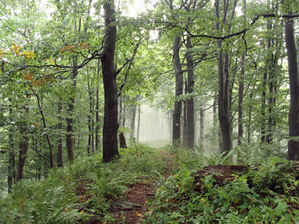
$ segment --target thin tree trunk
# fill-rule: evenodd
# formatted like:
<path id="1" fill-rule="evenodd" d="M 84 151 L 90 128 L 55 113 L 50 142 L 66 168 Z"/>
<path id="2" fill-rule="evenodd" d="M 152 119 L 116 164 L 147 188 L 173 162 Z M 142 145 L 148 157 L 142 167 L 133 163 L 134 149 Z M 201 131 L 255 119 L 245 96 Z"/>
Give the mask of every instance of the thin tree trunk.
<path id="1" fill-rule="evenodd" d="M 137 132 L 137 141 L 139 141 L 140 132 L 141 118 L 141 105 L 139 102 L 138 109 L 138 117 Z"/>
<path id="2" fill-rule="evenodd" d="M 21 143 L 20 141 L 19 149 L 18 164 L 17 181 L 18 181 L 22 180 L 23 176 L 23 171 L 25 163 L 28 147 L 29 143 L 27 142 L 29 141 L 27 125 L 26 121 L 22 121 L 20 125 Z M 27 115 L 28 113 L 30 108 L 26 107 L 25 106 L 24 110 Z"/>
<path id="3" fill-rule="evenodd" d="M 247 144 L 249 145 L 251 141 L 251 129 L 252 113 L 252 107 L 250 104 L 248 115 L 248 121 L 247 136 Z M 250 101 L 251 103 L 252 99 L 253 94 L 251 92 L 250 94 Z"/>
<path id="4" fill-rule="evenodd" d="M 243 81 L 245 73 L 245 65 L 246 55 L 246 51 L 244 51 L 242 55 L 240 80 L 239 81 L 239 90 L 238 97 L 239 95 L 238 106 L 238 145 L 242 145 L 243 133 L 243 121 L 242 123 L 243 117 L 243 107 L 244 89 L 244 83 Z M 246 0 L 243 0 L 243 10 L 245 21 L 247 20 L 246 13 Z"/>
<path id="5" fill-rule="evenodd" d="M 72 72 L 72 87 L 71 96 L 69 97 L 68 108 L 68 116 L 66 117 L 67 127 L 66 144 L 67 148 L 68 160 L 72 163 L 74 160 L 74 127 L 73 129 L 74 121 L 74 117 L 73 119 L 74 113 L 75 94 L 76 84 L 76 78 L 78 74 L 77 66 L 77 62 L 75 60 L 74 62 L 74 68 Z"/>
<path id="6" fill-rule="evenodd" d="M 187 120 L 187 102 L 185 99 L 183 102 L 183 128 L 182 126 L 183 132 L 183 141 L 182 146 L 185 148 L 187 148 L 187 124 L 186 126 Z M 185 77 L 185 95 L 187 92 L 187 81 Z"/>
<path id="7" fill-rule="evenodd" d="M 286 18 L 285 25 L 285 31 L 286 45 L 288 56 L 288 68 L 289 74 L 290 90 L 290 94 L 291 100 L 290 98 L 289 120 L 289 138 L 299 137 L 299 82 L 298 59 L 298 54 L 294 28 L 294 22 L 293 18 Z M 290 160 L 299 160 L 299 140 L 290 139 L 288 143 L 288 156 Z M 292 15 L 294 13 L 289 12 L 289 15 Z"/>
<path id="8" fill-rule="evenodd" d="M 175 71 L 175 78 L 176 82 L 175 93 L 175 99 L 173 117 L 173 125 L 172 138 L 172 142 L 173 146 L 180 146 L 181 144 L 181 122 L 182 106 L 182 102 L 179 98 L 183 93 L 183 79 L 182 70 L 179 52 L 180 48 L 181 41 L 181 37 L 176 35 L 174 40 L 173 47 L 173 64 Z"/>
<path id="9" fill-rule="evenodd" d="M 135 102 L 133 106 L 131 117 L 131 137 L 134 138 L 135 136 L 135 124 L 136 116 L 137 106 L 136 104 L 138 100 L 138 96 L 135 96 L 134 100 Z"/>
<path id="10" fill-rule="evenodd" d="M 88 78 L 87 82 L 88 86 L 89 104 L 88 124 L 88 131 L 89 129 L 88 139 L 87 152 L 88 156 L 90 156 L 90 152 L 93 147 L 93 144 L 92 140 L 93 136 L 92 126 L 93 108 L 93 99 L 92 95 L 93 95 L 90 82 L 91 81 L 90 78 L 88 68 L 87 69 L 87 78 Z"/>
<path id="11" fill-rule="evenodd" d="M 13 132 L 12 128 L 11 127 L 9 130 L 9 136 L 8 134 L 10 148 L 9 153 L 8 170 L 8 180 L 7 178 L 8 184 L 8 193 L 10 193 L 12 192 L 13 184 L 14 184 L 16 180 L 15 163 L 14 143 Z M 9 110 L 9 117 L 11 122 L 13 121 L 12 118 L 12 116 L 13 112 L 12 107 L 10 103 Z M 11 103 L 11 98 L 9 100 Z M 3 69 L 2 71 L 4 72 Z"/>
<path id="12" fill-rule="evenodd" d="M 204 145 L 204 127 L 205 127 L 204 125 L 205 117 L 204 104 L 202 104 L 200 110 L 200 141 L 202 148 Z"/>
<path id="13" fill-rule="evenodd" d="M 99 107 L 99 86 L 97 83 L 96 94 L 96 125 L 95 129 L 96 137 L 95 141 L 96 143 L 95 149 L 96 151 L 99 150 L 100 140 L 100 124 Z M 98 75 L 99 77 L 100 69 L 100 64 L 98 60 Z"/>
<path id="14" fill-rule="evenodd" d="M 106 32 L 106 36 L 104 44 L 103 55 L 101 59 L 102 64 L 102 68 L 105 100 L 104 113 L 103 141 L 103 162 L 110 162 L 114 157 L 119 157 L 118 146 L 117 134 L 118 128 L 118 103 L 116 79 L 116 74 L 114 62 L 116 39 L 116 24 L 115 13 L 114 6 L 115 8 L 114 0 L 108 0 L 104 5 L 105 24 Z"/>
<path id="15" fill-rule="evenodd" d="M 40 101 L 40 98 L 38 94 L 32 89 L 32 92 L 35 96 L 37 100 L 38 107 L 42 118 L 43 126 L 44 130 L 48 129 L 47 128 L 46 121 L 43 110 L 42 105 L 42 101 L 43 97 Z M 49 133 L 45 133 L 44 135 L 46 138 L 49 148 L 49 159 L 50 167 L 53 168 L 54 166 L 53 160 L 52 147 L 50 142 L 50 138 L 48 134 Z"/>
<path id="16" fill-rule="evenodd" d="M 58 133 L 59 131 L 57 138 L 57 166 L 59 167 L 63 167 L 63 161 L 62 144 L 62 133 L 61 135 L 62 127 L 62 118 L 61 114 L 62 106 L 62 101 L 61 97 L 59 97 L 58 104 L 58 117 L 59 121 L 57 125 Z"/>
<path id="17" fill-rule="evenodd" d="M 194 99 L 192 95 L 194 87 L 194 78 L 193 61 L 192 52 L 190 52 L 190 49 L 192 49 L 191 40 L 189 36 L 187 38 L 187 49 L 189 49 L 189 51 L 187 54 L 187 70 L 188 68 L 187 94 L 190 94 L 191 96 L 187 101 L 187 112 L 186 123 L 187 143 L 187 148 L 189 149 L 193 149 L 194 147 L 194 141 L 195 135 L 194 137 L 195 129 L 195 123 L 194 114 L 195 116 L 194 107 Z"/>

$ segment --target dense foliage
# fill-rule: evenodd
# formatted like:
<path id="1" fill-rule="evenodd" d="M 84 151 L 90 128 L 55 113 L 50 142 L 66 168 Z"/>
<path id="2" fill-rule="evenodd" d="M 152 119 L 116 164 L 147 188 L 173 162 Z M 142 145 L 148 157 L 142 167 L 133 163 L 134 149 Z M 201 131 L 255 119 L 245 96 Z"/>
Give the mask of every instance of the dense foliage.
<path id="1" fill-rule="evenodd" d="M 143 0 L 73 0 L 1 0 L 0 13 L 0 189 L 1 196 L 0 223 L 83 223 L 95 214 L 107 221 L 115 219 L 107 213 L 111 200 L 122 195 L 128 185 L 136 182 L 154 180 L 162 183 L 152 204 L 154 211 L 143 218 L 149 222 L 213 223 L 266 222 L 296 222 L 298 185 L 297 174 L 280 176 L 281 169 L 289 164 L 286 160 L 299 160 L 299 77 L 297 43 L 298 0 L 233 0 Z M 225 163 L 245 164 L 253 167 L 248 174 L 238 174 L 235 180 L 223 186 L 215 186 L 213 178 L 209 176 L 202 180 L 204 185 L 200 193 L 193 191 L 193 177 L 194 171 L 207 165 Z M 172 142 L 170 153 L 174 154 L 173 175 L 166 181 L 162 176 L 164 163 L 154 149 L 139 144 L 142 123 L 145 130 L 144 134 L 150 141 Z M 153 115 L 143 116 L 150 107 L 159 110 Z M 167 134 L 156 131 L 167 125 Z M 277 165 L 277 157 L 283 165 Z M 256 164 L 261 164 L 256 172 Z M 149 130 L 154 125 L 157 129 Z"/>

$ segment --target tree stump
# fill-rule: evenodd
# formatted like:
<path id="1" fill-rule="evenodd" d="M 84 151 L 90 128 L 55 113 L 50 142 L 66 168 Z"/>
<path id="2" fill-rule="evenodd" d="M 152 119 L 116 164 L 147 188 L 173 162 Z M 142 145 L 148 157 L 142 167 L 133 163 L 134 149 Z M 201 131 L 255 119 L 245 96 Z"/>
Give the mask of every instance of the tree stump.
<path id="1" fill-rule="evenodd" d="M 127 148 L 126 140 L 123 132 L 120 132 L 119 136 L 120 148 Z"/>
<path id="2" fill-rule="evenodd" d="M 248 166 L 244 165 L 211 165 L 203 168 L 205 169 L 197 170 L 197 175 L 196 173 L 194 183 L 195 187 L 195 191 L 201 191 L 202 182 L 201 180 L 207 176 L 212 175 L 215 180 L 215 184 L 218 184 L 219 186 L 223 186 L 223 182 L 225 181 L 229 182 L 235 179 L 235 176 L 232 175 L 234 174 L 248 171 Z"/>

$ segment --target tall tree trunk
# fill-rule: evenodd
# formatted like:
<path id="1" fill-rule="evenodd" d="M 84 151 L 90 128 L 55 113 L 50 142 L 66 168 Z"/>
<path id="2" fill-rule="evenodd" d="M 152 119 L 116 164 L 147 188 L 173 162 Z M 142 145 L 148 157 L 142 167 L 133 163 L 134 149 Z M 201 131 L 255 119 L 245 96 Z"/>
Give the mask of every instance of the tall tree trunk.
<path id="1" fill-rule="evenodd" d="M 204 145 L 204 128 L 205 126 L 204 127 L 205 116 L 205 112 L 204 108 L 205 110 L 204 105 L 206 104 L 202 104 L 200 110 L 200 141 L 202 148 Z"/>
<path id="2" fill-rule="evenodd" d="M 74 121 L 74 112 L 75 96 L 76 82 L 76 78 L 78 74 L 77 66 L 77 62 L 75 60 L 73 66 L 75 67 L 74 68 L 72 72 L 72 87 L 71 96 L 69 97 L 68 104 L 68 115 L 66 118 L 67 127 L 66 144 L 67 149 L 68 159 L 71 163 L 74 161 L 74 127 L 73 129 Z"/>
<path id="3" fill-rule="evenodd" d="M 181 122 L 182 106 L 182 102 L 179 98 L 183 93 L 183 79 L 182 70 L 179 52 L 180 48 L 181 41 L 181 37 L 176 35 L 174 40 L 173 47 L 173 64 L 175 72 L 175 78 L 176 82 L 175 89 L 175 99 L 173 117 L 173 125 L 172 138 L 172 142 L 173 146 L 180 146 L 181 144 Z"/>
<path id="4" fill-rule="evenodd" d="M 193 59 L 192 52 L 190 52 L 191 48 L 192 50 L 191 40 L 189 36 L 187 36 L 187 48 L 189 51 L 186 57 L 187 59 L 188 78 L 187 81 L 187 94 L 191 95 L 187 101 L 187 112 L 186 123 L 187 143 L 187 148 L 192 149 L 194 148 L 194 142 L 195 134 L 194 136 L 195 130 L 195 123 L 194 114 L 195 116 L 194 107 L 194 98 L 192 95 L 194 87 L 194 76 L 193 63 Z"/>
<path id="5" fill-rule="evenodd" d="M 88 78 L 87 82 L 88 86 L 89 104 L 88 124 L 88 128 L 89 132 L 88 136 L 88 140 L 87 151 L 89 157 L 90 153 L 91 150 L 94 151 L 93 138 L 93 104 L 93 91 L 90 82 L 91 82 L 88 69 L 87 67 L 87 78 Z"/>
<path id="6" fill-rule="evenodd" d="M 139 102 L 138 109 L 138 117 L 137 132 L 137 141 L 139 141 L 140 132 L 141 118 L 141 105 Z"/>
<path id="7" fill-rule="evenodd" d="M 299 82 L 298 59 L 298 54 L 294 28 L 294 22 L 293 18 L 286 18 L 285 25 L 285 37 L 286 45 L 288 56 L 288 67 L 289 75 L 290 89 L 290 93 L 291 101 L 290 99 L 289 120 L 289 138 L 299 137 Z M 288 156 L 290 160 L 299 160 L 299 140 L 290 139 L 288 143 Z M 289 12 L 289 15 L 292 15 L 294 13 Z"/>
<path id="8" fill-rule="evenodd" d="M 17 181 L 18 181 L 22 180 L 23 176 L 23 170 L 25 163 L 28 148 L 29 142 L 28 144 L 29 139 L 28 134 L 27 121 L 25 120 L 20 123 L 20 127 L 21 141 L 19 147 L 18 167 L 17 177 Z M 25 106 L 24 110 L 27 115 L 28 113 L 30 108 L 26 107 Z"/>
<path id="9" fill-rule="evenodd" d="M 182 146 L 185 148 L 187 148 L 187 102 L 185 99 L 183 102 L 183 123 L 182 121 L 183 125 L 182 129 L 183 131 L 183 137 Z M 185 76 L 185 95 L 187 92 L 187 81 Z"/>
<path id="10" fill-rule="evenodd" d="M 114 0 L 107 0 L 104 4 L 104 10 L 106 35 L 104 44 L 103 55 L 101 60 L 102 64 L 102 68 L 104 88 L 105 101 L 104 110 L 104 116 L 103 139 L 103 162 L 109 162 L 115 157 L 119 157 L 117 136 L 118 126 L 118 103 L 116 79 L 116 73 L 114 63 L 115 50 L 116 40 L 116 29 L 115 8 Z"/>
<path id="11" fill-rule="evenodd" d="M 97 83 L 96 92 L 96 120 L 95 135 L 96 133 L 95 145 L 95 149 L 96 151 L 99 150 L 100 140 L 100 124 L 99 107 L 99 86 Z M 100 63 L 98 60 L 98 75 L 99 77 L 100 69 Z"/>
<path id="12" fill-rule="evenodd" d="M 238 145 L 242 145 L 243 133 L 243 105 L 244 89 L 244 85 L 243 81 L 245 73 L 245 64 L 246 56 L 246 52 L 245 49 L 242 55 L 240 80 L 239 81 L 239 92 L 238 94 L 239 98 L 238 103 Z M 243 10 L 245 21 L 245 23 L 247 19 L 246 16 L 246 0 L 243 0 Z"/>
<path id="13" fill-rule="evenodd" d="M 131 135 L 130 135 L 133 139 L 135 136 L 135 124 L 136 116 L 137 106 L 136 104 L 138 100 L 138 96 L 135 96 L 134 98 L 134 102 L 135 101 L 132 109 L 131 120 Z"/>
<path id="14" fill-rule="evenodd" d="M 13 184 L 15 183 L 16 174 L 15 171 L 15 160 L 14 145 L 14 141 L 12 128 L 10 128 L 9 133 L 9 142 L 10 148 L 9 153 L 8 170 L 8 180 L 7 178 L 8 184 L 8 193 L 11 193 L 12 191 Z M 12 107 L 10 103 L 9 110 L 9 114 L 10 120 L 12 123 Z M 10 100 L 11 102 L 11 99 Z"/>
<path id="15" fill-rule="evenodd" d="M 229 102 L 228 95 L 228 77 L 224 76 L 228 73 L 224 72 L 228 69 L 226 63 L 226 67 L 224 69 L 224 63 L 222 45 L 222 40 L 218 40 L 218 81 L 219 85 L 218 90 L 218 116 L 220 124 L 221 132 L 221 146 L 220 151 L 221 153 L 226 152 L 226 153 L 230 151 L 232 146 L 231 145 L 231 135 L 230 122 L 228 106 Z M 220 9 L 219 0 L 215 0 L 216 12 L 216 18 L 219 22 L 220 20 Z M 220 23 L 216 22 L 216 29 L 221 34 Z M 227 8 L 227 3 L 225 0 L 225 7 L 223 8 Z M 223 20 L 226 21 L 226 19 Z"/>
<path id="16" fill-rule="evenodd" d="M 59 167 L 63 167 L 63 161 L 62 144 L 62 133 L 61 135 L 62 127 L 62 118 L 61 114 L 62 106 L 62 101 L 61 97 L 59 97 L 58 102 L 58 117 L 59 121 L 57 125 L 57 128 L 59 133 L 57 137 L 57 166 Z"/>
<path id="17" fill-rule="evenodd" d="M 248 121 L 247 136 L 247 144 L 249 145 L 251 142 L 251 129 L 252 113 L 252 105 L 250 105 L 248 115 Z M 252 100 L 253 95 L 251 92 L 250 95 L 250 103 Z"/>

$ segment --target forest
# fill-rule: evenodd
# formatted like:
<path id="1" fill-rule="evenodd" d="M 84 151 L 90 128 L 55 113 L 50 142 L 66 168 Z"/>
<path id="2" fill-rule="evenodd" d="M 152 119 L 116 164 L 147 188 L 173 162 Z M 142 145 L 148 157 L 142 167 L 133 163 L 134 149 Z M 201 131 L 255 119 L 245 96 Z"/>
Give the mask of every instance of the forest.
<path id="1" fill-rule="evenodd" d="M 0 182 L 0 223 L 227 223 L 299 223 L 299 105 L 298 34 L 299 0 L 6 0 L 0 0 Z"/>

